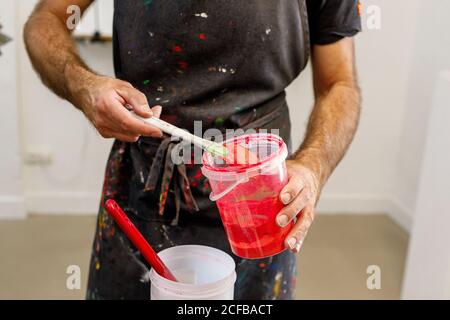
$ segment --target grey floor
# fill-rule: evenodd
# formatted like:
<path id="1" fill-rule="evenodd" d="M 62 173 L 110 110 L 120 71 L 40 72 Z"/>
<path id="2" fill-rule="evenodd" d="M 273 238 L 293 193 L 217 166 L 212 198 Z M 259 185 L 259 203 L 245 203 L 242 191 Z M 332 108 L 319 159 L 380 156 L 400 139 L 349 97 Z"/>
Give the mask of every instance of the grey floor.
<path id="1" fill-rule="evenodd" d="M 400 299 L 400 291 L 408 240 L 408 235 L 385 215 L 323 215 L 319 214 L 301 252 L 298 256 L 298 275 L 296 299 Z M 26 221 L 0 221 L 0 299 L 83 299 L 85 290 L 91 242 L 95 225 L 95 216 L 30 216 Z M 66 268 L 70 265 L 80 265 L 82 280 L 82 290 L 67 290 L 66 285 Z M 378 265 L 381 269 L 381 290 L 368 290 L 366 283 L 368 276 L 366 270 L 369 265 Z"/>

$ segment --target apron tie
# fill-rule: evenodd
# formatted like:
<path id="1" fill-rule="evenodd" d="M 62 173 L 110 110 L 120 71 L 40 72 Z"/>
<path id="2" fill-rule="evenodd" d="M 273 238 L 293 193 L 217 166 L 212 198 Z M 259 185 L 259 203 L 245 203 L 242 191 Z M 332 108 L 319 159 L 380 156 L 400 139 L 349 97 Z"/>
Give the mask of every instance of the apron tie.
<path id="1" fill-rule="evenodd" d="M 157 150 L 146 181 L 144 191 L 149 192 L 155 192 L 158 188 L 158 182 L 161 181 L 160 185 L 159 206 L 159 214 L 160 216 L 164 215 L 165 208 L 171 183 L 173 183 L 173 191 L 175 199 L 176 215 L 171 224 L 176 226 L 178 223 L 182 197 L 184 198 L 184 202 L 189 212 L 194 212 L 199 211 L 198 205 L 192 194 L 190 187 L 190 183 L 186 171 L 186 167 L 183 160 L 178 164 L 174 163 L 172 156 L 173 151 L 179 151 L 175 154 L 180 154 L 179 152 L 183 145 L 181 140 L 173 137 L 167 137 L 162 141 Z"/>

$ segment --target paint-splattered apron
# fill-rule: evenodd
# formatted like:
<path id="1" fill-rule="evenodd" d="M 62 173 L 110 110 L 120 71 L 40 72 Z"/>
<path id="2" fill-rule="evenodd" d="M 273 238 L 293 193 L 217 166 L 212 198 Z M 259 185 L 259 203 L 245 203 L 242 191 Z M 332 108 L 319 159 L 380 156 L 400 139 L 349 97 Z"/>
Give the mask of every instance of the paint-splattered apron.
<path id="1" fill-rule="evenodd" d="M 144 0 L 115 1 L 114 34 L 114 58 L 117 77 L 126 80 L 145 93 L 151 105 L 159 104 L 163 106 L 163 119 L 191 131 L 194 131 L 194 121 L 201 121 L 202 130 L 217 128 L 223 132 L 227 129 L 276 129 L 290 146 L 290 120 L 284 90 L 306 65 L 309 53 L 309 45 L 306 6 L 303 0 L 184 0 Z M 161 139 L 143 137 L 136 143 L 115 142 L 108 160 L 96 234 L 93 245 L 87 293 L 87 299 L 150 299 L 150 285 L 147 275 L 149 266 L 107 214 L 104 207 L 105 200 L 114 198 L 157 251 L 177 245 L 195 244 L 211 246 L 223 250 L 234 257 L 237 265 L 235 299 L 291 299 L 295 286 L 295 256 L 287 251 L 274 257 L 256 260 L 241 259 L 232 254 L 216 205 L 209 200 L 210 187 L 198 164 L 174 164 L 170 155 L 179 143 L 166 136 Z"/>

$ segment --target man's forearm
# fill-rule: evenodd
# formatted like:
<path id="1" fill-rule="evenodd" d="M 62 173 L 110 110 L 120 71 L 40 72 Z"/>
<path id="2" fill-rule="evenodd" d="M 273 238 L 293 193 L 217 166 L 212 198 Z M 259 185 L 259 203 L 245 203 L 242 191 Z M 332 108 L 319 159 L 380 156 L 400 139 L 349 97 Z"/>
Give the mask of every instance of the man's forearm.
<path id="1" fill-rule="evenodd" d="M 59 96 L 68 100 L 78 107 L 82 105 L 81 101 L 83 88 L 88 82 L 93 73 L 82 60 L 77 53 L 76 47 L 68 29 L 63 21 L 55 15 L 48 11 L 38 9 L 32 14 L 25 27 L 24 36 L 26 47 L 34 67 L 46 85 Z"/>
<path id="2" fill-rule="evenodd" d="M 294 158 L 299 160 L 316 173 L 322 187 L 345 154 L 354 137 L 358 125 L 360 114 L 360 92 L 358 86 L 353 83 L 336 83 L 329 91 L 317 97 L 317 101 L 310 118 L 304 141 L 299 150 L 295 153 Z"/>
<path id="3" fill-rule="evenodd" d="M 152 116 L 159 117 L 162 108 L 157 106 L 150 110 L 146 96 L 135 88 L 128 82 L 113 78 L 98 75 L 91 71 L 78 55 L 75 44 L 66 25 L 67 13 L 68 6 L 77 6 L 82 14 L 94 0 L 40 0 L 35 10 L 26 24 L 24 32 L 24 38 L 28 52 L 34 67 L 48 87 L 61 97 L 69 101 L 83 112 L 103 138 L 113 138 L 128 142 L 136 142 L 141 136 L 162 137 L 162 131 L 134 117 L 124 106 L 131 106 L 135 114 L 141 117 L 148 118 Z"/>

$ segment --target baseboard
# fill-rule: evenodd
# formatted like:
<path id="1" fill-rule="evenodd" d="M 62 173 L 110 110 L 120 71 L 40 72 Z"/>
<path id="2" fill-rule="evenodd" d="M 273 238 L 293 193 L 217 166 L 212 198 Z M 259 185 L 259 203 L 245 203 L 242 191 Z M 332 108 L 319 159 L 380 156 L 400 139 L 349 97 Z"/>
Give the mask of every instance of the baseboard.
<path id="1" fill-rule="evenodd" d="M 394 197 L 385 195 L 357 194 L 334 194 L 328 195 L 323 195 L 317 208 L 317 212 L 320 214 L 378 214 L 376 213 L 386 214 L 408 233 L 411 232 L 413 212 Z"/>
<path id="2" fill-rule="evenodd" d="M 412 231 L 414 212 L 414 210 L 409 208 L 404 204 L 396 198 L 392 198 L 386 203 L 387 207 L 386 210 L 390 217 L 392 219 L 406 231 L 409 233 Z"/>
<path id="3" fill-rule="evenodd" d="M 318 204 L 317 211 L 323 214 L 336 214 L 348 213 L 355 214 L 353 213 L 363 214 L 386 213 L 386 204 L 390 198 L 378 195 L 362 194 L 323 194 Z"/>
<path id="4" fill-rule="evenodd" d="M 51 193 L 31 194 L 26 196 L 26 208 L 27 212 L 35 214 L 53 214 L 57 215 L 62 214 L 85 215 L 93 215 L 97 214 L 100 200 L 100 193 L 94 195 L 90 193 L 86 193 L 82 192 L 78 193 L 65 193 Z"/>
<path id="5" fill-rule="evenodd" d="M 0 220 L 18 220 L 25 219 L 27 215 L 25 208 L 24 200 L 22 197 L 14 196 L 0 196 Z"/>
<path id="6" fill-rule="evenodd" d="M 411 211 L 394 197 L 378 195 L 362 194 L 333 194 L 329 195 L 325 194 L 321 199 L 317 209 L 318 214 L 387 214 L 407 232 L 411 231 L 412 219 Z M 57 194 L 51 193 L 46 194 L 34 194 L 26 196 L 26 208 L 27 212 L 37 214 L 66 214 L 93 215 L 97 213 L 100 198 L 100 194 L 94 195 L 87 193 L 61 193 Z"/>

